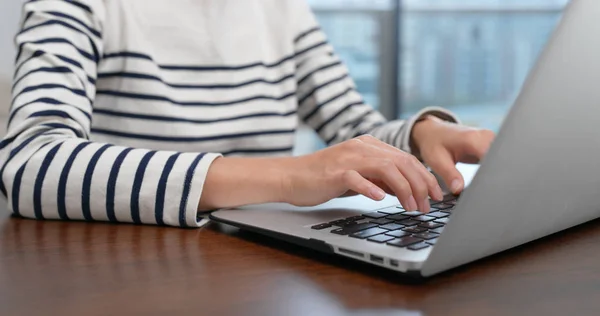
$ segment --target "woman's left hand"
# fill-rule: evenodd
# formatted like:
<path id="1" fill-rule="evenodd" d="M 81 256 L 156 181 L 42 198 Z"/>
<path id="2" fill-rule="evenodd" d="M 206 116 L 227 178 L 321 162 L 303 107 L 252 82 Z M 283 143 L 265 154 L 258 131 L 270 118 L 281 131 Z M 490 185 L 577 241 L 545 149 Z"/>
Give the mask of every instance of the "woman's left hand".
<path id="1" fill-rule="evenodd" d="M 477 129 L 444 121 L 434 116 L 427 116 L 426 118 L 416 123 L 412 129 L 411 142 L 412 152 L 425 163 L 431 167 L 434 172 L 441 176 L 445 183 L 452 193 L 457 194 L 461 192 L 464 188 L 464 180 L 461 174 L 456 168 L 456 163 L 465 163 L 476 164 L 484 157 L 494 139 L 495 135 L 491 130 Z"/>

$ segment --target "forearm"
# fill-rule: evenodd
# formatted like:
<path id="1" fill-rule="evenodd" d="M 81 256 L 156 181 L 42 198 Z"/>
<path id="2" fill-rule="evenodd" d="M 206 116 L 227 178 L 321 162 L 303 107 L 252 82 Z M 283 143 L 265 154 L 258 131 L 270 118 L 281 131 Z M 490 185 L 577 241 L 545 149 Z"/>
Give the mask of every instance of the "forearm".
<path id="1" fill-rule="evenodd" d="M 291 157 L 279 158 L 233 158 L 223 157 L 215 160 L 208 171 L 199 205 L 199 210 L 209 210 L 234 207 L 243 205 L 273 202 L 287 202 L 286 196 L 289 189 L 289 173 L 295 169 L 294 165 L 296 158 Z"/>

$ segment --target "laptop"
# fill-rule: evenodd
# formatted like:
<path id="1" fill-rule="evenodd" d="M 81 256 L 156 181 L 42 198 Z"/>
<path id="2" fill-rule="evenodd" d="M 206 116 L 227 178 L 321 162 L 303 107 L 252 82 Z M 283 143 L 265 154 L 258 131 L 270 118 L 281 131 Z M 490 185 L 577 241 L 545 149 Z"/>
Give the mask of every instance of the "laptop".
<path id="1" fill-rule="evenodd" d="M 321 251 L 358 260 L 409 276 L 425 278 L 532 241 L 600 217 L 600 40 L 600 0 L 572 0 L 508 114 L 487 156 L 480 164 L 470 184 L 459 197 L 449 196 L 441 203 L 432 202 L 432 213 L 406 212 L 391 196 L 382 202 L 374 202 L 358 197 L 336 199 L 322 205 L 309 208 L 278 204 L 255 205 L 213 212 L 209 217 L 214 221 L 228 224 Z"/>

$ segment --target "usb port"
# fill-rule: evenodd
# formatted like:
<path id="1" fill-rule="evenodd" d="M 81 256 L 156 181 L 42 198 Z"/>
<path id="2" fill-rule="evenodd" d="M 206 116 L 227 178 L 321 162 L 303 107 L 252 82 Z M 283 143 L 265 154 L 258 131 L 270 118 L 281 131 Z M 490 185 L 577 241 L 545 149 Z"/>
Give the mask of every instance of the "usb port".
<path id="1" fill-rule="evenodd" d="M 383 264 L 384 263 L 384 259 L 383 258 L 378 256 L 370 255 L 370 259 L 371 261 L 379 264 Z"/>

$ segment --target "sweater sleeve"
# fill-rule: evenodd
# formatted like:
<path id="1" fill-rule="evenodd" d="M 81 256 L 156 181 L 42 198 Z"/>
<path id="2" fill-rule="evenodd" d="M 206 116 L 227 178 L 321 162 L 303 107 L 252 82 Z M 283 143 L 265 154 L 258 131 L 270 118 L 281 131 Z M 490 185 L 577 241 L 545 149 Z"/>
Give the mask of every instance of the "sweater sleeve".
<path id="1" fill-rule="evenodd" d="M 24 4 L 21 29 L 16 38 L 17 52 L 12 91 L 12 99 L 7 134 L 0 144 L 0 190 L 8 198 L 8 205 L 14 214 L 27 218 L 122 222 L 192 227 L 202 226 L 207 220 L 197 217 L 197 207 L 209 165 L 220 155 L 209 153 L 182 153 L 123 147 L 89 141 L 98 60 L 103 53 L 102 32 L 104 10 L 102 0 L 73 1 L 59 0 L 37 0 Z"/>
<path id="2" fill-rule="evenodd" d="M 401 120 L 387 121 L 383 115 L 364 102 L 349 74 L 348 69 L 336 54 L 320 27 L 308 4 L 303 0 L 297 0 L 293 9 L 295 38 L 294 36 L 297 88 L 297 96 L 299 104 L 298 114 L 305 123 L 314 129 L 325 142 L 329 145 L 337 143 L 365 134 L 369 134 L 389 144 L 410 153 L 410 135 L 412 128 L 416 121 L 425 115 L 429 114 L 437 116 L 447 121 L 458 122 L 457 118 L 450 112 L 440 107 L 427 107 L 408 120 Z"/>

